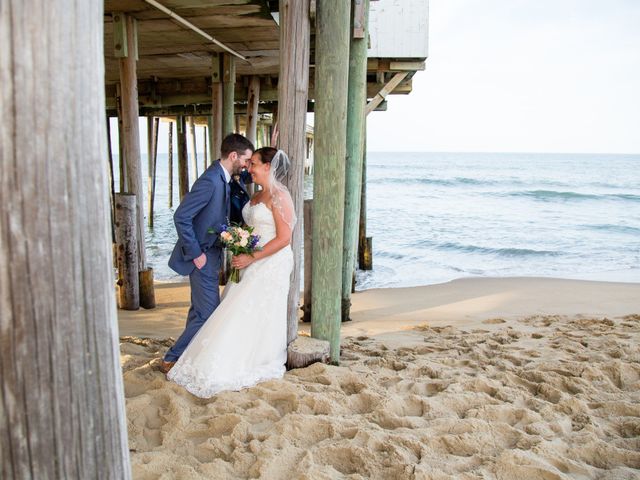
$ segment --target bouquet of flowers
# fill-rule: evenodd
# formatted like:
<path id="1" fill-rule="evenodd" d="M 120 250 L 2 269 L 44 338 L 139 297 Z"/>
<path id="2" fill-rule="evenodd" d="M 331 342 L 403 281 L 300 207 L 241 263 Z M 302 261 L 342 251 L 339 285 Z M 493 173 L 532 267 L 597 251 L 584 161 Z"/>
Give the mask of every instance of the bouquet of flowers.
<path id="1" fill-rule="evenodd" d="M 222 225 L 219 233 L 220 239 L 225 246 L 234 256 L 242 254 L 247 254 L 251 255 L 258 249 L 257 245 L 260 237 L 252 233 L 254 227 L 243 227 L 237 224 L 233 224 L 226 225 Z M 240 270 L 231 266 L 229 281 L 237 283 L 240 281 Z"/>

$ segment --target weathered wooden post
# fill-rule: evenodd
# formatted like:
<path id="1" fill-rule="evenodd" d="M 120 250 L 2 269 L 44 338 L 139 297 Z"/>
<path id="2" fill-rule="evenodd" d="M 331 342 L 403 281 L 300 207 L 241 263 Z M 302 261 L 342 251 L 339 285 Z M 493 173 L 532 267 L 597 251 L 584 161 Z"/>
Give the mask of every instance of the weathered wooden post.
<path id="1" fill-rule="evenodd" d="M 313 214 L 313 199 L 304 200 L 304 286 L 303 320 L 303 322 L 311 322 L 312 290 L 312 255 L 313 247 L 312 236 Z"/>
<path id="2" fill-rule="evenodd" d="M 234 101 L 236 76 L 235 61 L 235 57 L 227 53 L 222 54 L 223 62 L 223 80 L 222 125 L 222 138 L 235 131 Z"/>
<path id="3" fill-rule="evenodd" d="M 294 265 L 289 293 L 288 321 L 287 338 L 289 344 L 296 338 L 300 311 L 300 279 L 302 263 L 302 225 L 303 209 L 305 144 L 306 120 L 309 78 L 310 34 L 309 3 L 305 1 L 280 0 L 279 8 L 280 16 L 280 71 L 278 85 L 279 135 L 278 146 L 288 154 L 291 164 L 287 179 L 287 186 L 291 194 L 299 221 L 295 225 L 292 237 L 292 246 L 294 258 Z M 255 142 L 255 131 L 254 120 L 252 124 L 251 133 Z M 252 79 L 249 92 L 255 87 Z M 254 104 L 257 118 L 257 97 Z"/>
<path id="4" fill-rule="evenodd" d="M 212 162 L 220 157 L 220 152 L 223 135 L 222 132 L 223 102 L 222 65 L 222 55 L 218 53 L 213 53 L 212 56 L 212 110 L 211 133 L 211 154 Z"/>
<path id="5" fill-rule="evenodd" d="M 0 346 L 0 479 L 131 479 L 121 370 L 119 361 L 117 324 L 111 249 L 104 92 L 103 41 L 103 0 L 33 0 L 0 3 L 0 180 Z M 63 111 L 66 121 L 59 121 Z"/>
<path id="6" fill-rule="evenodd" d="M 168 207 L 171 208 L 173 207 L 173 122 L 169 122 L 168 143 Z"/>
<path id="7" fill-rule="evenodd" d="M 372 270 L 372 237 L 367 237 L 366 234 L 366 220 L 367 216 L 366 205 L 366 193 L 367 189 L 366 180 L 367 177 L 366 172 L 367 168 L 366 153 L 366 130 L 363 153 L 361 192 L 359 223 L 358 250 L 358 265 L 361 270 Z"/>
<path id="8" fill-rule="evenodd" d="M 342 321 L 349 321 L 353 280 L 356 261 L 360 208 L 365 119 L 365 107 L 367 100 L 366 89 L 369 0 L 352 0 L 352 32 L 350 46 L 347 127 L 347 149 L 345 175 L 344 236 L 342 267 Z"/>
<path id="9" fill-rule="evenodd" d="M 208 144 L 207 139 L 208 135 L 207 130 L 208 130 L 207 126 L 204 126 L 203 131 L 203 172 L 206 170 L 209 165 L 208 160 Z"/>
<path id="10" fill-rule="evenodd" d="M 114 200 L 115 194 L 114 171 L 113 155 L 112 151 L 111 140 L 111 136 L 110 119 L 107 115 L 106 118 L 107 146 L 108 152 L 108 156 L 109 174 L 108 178 L 110 187 L 110 210 L 111 222 L 112 242 L 115 243 L 115 231 L 113 223 L 114 223 Z"/>
<path id="11" fill-rule="evenodd" d="M 154 204 L 155 196 L 156 176 L 157 154 L 158 135 L 159 125 L 159 117 L 147 117 L 148 131 L 148 213 L 148 225 L 150 229 L 153 229 L 154 223 Z"/>
<path id="12" fill-rule="evenodd" d="M 127 193 L 118 193 L 115 197 L 115 219 L 116 241 L 116 264 L 118 271 L 118 307 L 125 310 L 138 310 L 140 306 L 140 295 L 137 241 L 136 199 L 135 195 Z"/>
<path id="13" fill-rule="evenodd" d="M 135 19 L 129 15 L 119 14 L 113 14 L 114 28 L 115 53 L 119 60 L 120 79 L 122 98 L 122 114 L 124 134 L 124 143 L 123 150 L 126 163 L 128 191 L 136 196 L 137 234 L 139 270 L 141 278 L 140 301 L 142 306 L 146 308 L 154 308 L 155 300 L 153 288 L 153 270 L 147 267 L 144 232 L 144 212 L 138 117 L 137 76 L 136 70 L 137 54 L 137 29 Z"/>
<path id="14" fill-rule="evenodd" d="M 257 128 L 257 123 L 259 114 L 258 110 L 260 93 L 260 77 L 254 74 L 249 81 L 247 101 L 246 126 L 245 136 L 256 146 Z M 282 22 L 282 18 L 281 16 L 280 31 L 282 32 L 284 27 Z M 288 46 L 281 44 L 285 48 Z"/>
<path id="15" fill-rule="evenodd" d="M 142 177 L 138 116 L 137 77 L 136 71 L 137 53 L 137 43 L 136 22 L 133 17 L 123 14 L 113 14 L 114 28 L 115 54 L 119 59 L 122 111 L 123 135 L 123 152 L 126 164 L 127 192 L 136 195 L 137 211 L 137 234 L 139 265 L 140 272 L 146 268 L 146 263 L 144 229 L 144 215 Z"/>
<path id="16" fill-rule="evenodd" d="M 189 176 L 187 158 L 187 150 L 186 131 L 185 116 L 177 116 L 177 137 L 178 171 L 179 196 L 180 200 L 189 192 Z"/>
<path id="17" fill-rule="evenodd" d="M 331 2 L 320 0 L 317 4 L 316 24 L 315 141 L 313 246 L 312 285 L 312 337 L 331 341 L 331 362 L 339 363 L 341 311 L 344 187 L 345 177 L 347 88 L 348 87 L 350 2 Z"/>
<path id="18" fill-rule="evenodd" d="M 124 133 L 122 109 L 121 87 L 118 83 L 116 86 L 116 104 L 118 124 L 118 155 L 119 163 L 119 192 L 126 192 L 128 187 L 126 179 L 126 160 L 124 154 Z"/>
<path id="19" fill-rule="evenodd" d="M 191 185 L 197 180 L 198 176 L 198 171 L 197 148 L 195 126 L 195 118 L 192 116 L 190 116 L 188 121 L 191 141 L 192 150 L 191 163 L 191 172 L 192 178 Z"/>

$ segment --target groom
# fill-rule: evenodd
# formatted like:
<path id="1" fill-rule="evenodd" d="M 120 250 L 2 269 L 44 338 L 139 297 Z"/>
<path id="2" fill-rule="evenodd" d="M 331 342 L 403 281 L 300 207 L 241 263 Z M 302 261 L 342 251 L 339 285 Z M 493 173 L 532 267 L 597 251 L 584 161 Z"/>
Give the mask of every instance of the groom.
<path id="1" fill-rule="evenodd" d="M 166 354 L 159 369 L 166 374 L 173 366 L 193 337 L 213 312 L 220 302 L 218 282 L 218 277 L 222 262 L 223 249 L 218 241 L 218 233 L 209 233 L 210 229 L 217 230 L 220 225 L 228 222 L 230 203 L 230 190 L 229 183 L 233 174 L 239 174 L 247 165 L 254 150 L 253 144 L 244 136 L 237 134 L 231 134 L 223 139 L 221 146 L 221 158 L 205 170 L 182 200 L 174 215 L 174 221 L 178 235 L 178 239 L 168 263 L 173 270 L 182 275 L 189 275 L 191 290 L 191 306 L 188 312 L 185 330 Z"/>

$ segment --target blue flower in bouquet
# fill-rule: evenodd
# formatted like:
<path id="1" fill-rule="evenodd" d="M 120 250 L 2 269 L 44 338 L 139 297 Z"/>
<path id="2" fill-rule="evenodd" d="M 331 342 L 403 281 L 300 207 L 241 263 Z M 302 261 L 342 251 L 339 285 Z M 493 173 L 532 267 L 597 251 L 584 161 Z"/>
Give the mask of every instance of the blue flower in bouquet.
<path id="1" fill-rule="evenodd" d="M 259 249 L 258 244 L 260 238 L 259 235 L 253 234 L 253 227 L 245 227 L 235 224 L 223 225 L 220 228 L 219 236 L 221 241 L 230 252 L 235 256 L 242 254 L 252 255 L 255 251 Z M 237 283 L 240 278 L 238 269 L 232 268 L 230 275 L 230 280 Z"/>

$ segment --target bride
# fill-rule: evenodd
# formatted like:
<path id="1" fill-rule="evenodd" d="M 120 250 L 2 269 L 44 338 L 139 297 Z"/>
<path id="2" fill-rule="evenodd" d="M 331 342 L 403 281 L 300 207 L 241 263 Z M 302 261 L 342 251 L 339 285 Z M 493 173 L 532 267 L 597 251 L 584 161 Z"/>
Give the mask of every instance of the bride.
<path id="1" fill-rule="evenodd" d="M 287 302 L 293 259 L 290 243 L 293 227 L 296 221 L 292 199 L 282 182 L 289 167 L 289 160 L 285 153 L 272 147 L 264 147 L 255 151 L 250 162 L 249 171 L 254 183 L 263 187 L 244 207 L 242 212 L 245 222 L 254 228 L 253 233 L 260 236 L 259 250 L 250 255 L 233 256 L 232 266 L 242 269 L 241 282 L 226 285 L 221 303 L 194 337 L 167 377 L 198 397 L 207 398 L 222 390 L 235 390 L 254 385 L 259 381 L 283 377 L 287 355 Z"/>

